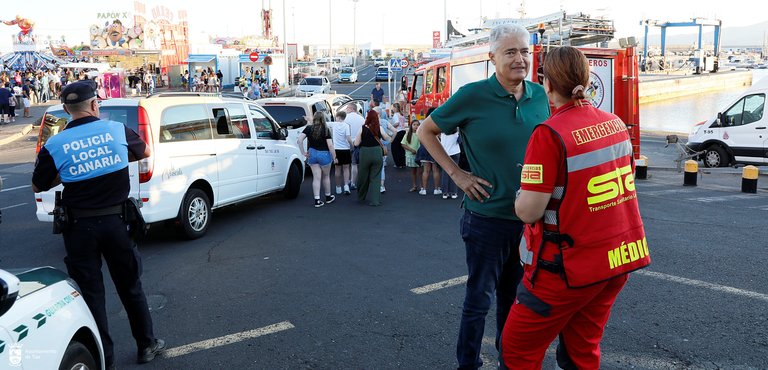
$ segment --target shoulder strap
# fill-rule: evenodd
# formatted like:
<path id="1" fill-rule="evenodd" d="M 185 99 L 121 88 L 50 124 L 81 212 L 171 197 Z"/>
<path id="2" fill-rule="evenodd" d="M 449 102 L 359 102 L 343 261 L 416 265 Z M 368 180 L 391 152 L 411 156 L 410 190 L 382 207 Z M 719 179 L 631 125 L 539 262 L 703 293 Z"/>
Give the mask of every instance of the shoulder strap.
<path id="1" fill-rule="evenodd" d="M 370 128 L 371 127 L 365 126 L 371 133 L 374 138 L 378 143 L 382 149 L 385 149 L 384 146 L 380 140 L 373 132 Z"/>

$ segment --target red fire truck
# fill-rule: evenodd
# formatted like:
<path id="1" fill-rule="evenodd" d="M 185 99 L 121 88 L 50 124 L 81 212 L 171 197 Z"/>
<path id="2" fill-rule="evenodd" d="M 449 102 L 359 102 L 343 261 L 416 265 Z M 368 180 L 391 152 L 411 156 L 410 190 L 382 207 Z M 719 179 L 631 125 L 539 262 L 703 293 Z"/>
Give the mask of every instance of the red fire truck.
<path id="1" fill-rule="evenodd" d="M 635 158 L 640 157 L 638 80 L 638 63 L 634 47 L 628 47 L 623 49 L 579 48 L 587 56 L 590 66 L 590 82 L 586 91 L 588 99 L 598 108 L 616 114 L 627 125 L 633 146 Z M 487 44 L 453 51 L 451 57 L 438 60 L 418 67 L 413 77 L 409 94 L 410 108 L 410 116 L 423 120 L 430 108 L 438 107 L 462 86 L 468 83 L 487 78 L 493 74 L 495 69 L 488 56 L 489 46 Z M 534 82 L 542 83 L 544 58 L 548 49 L 556 46 L 534 45 L 533 50 L 531 68 L 528 79 Z"/>

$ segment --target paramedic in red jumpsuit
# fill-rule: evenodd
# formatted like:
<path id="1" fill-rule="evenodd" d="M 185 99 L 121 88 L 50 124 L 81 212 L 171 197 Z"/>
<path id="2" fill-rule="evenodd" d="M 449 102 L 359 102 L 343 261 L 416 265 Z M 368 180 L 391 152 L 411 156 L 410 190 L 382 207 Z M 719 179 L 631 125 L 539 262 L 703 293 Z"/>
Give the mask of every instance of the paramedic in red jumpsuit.
<path id="1" fill-rule="evenodd" d="M 648 265 L 650 259 L 635 192 L 633 152 L 626 126 L 617 116 L 593 107 L 585 98 L 584 86 L 589 84 L 589 64 L 583 53 L 574 47 L 559 47 L 548 52 L 544 64 L 544 88 L 555 109 L 550 119 L 535 128 L 528 145 L 521 177 L 521 191 L 515 203 L 516 214 L 526 225 L 520 248 L 521 261 L 524 265 L 524 276 L 502 334 L 502 355 L 505 365 L 511 369 L 540 369 L 547 348 L 559 334 L 557 360 L 560 367 L 566 369 L 600 369 L 600 342 L 614 301 L 627 281 L 628 273 Z"/>

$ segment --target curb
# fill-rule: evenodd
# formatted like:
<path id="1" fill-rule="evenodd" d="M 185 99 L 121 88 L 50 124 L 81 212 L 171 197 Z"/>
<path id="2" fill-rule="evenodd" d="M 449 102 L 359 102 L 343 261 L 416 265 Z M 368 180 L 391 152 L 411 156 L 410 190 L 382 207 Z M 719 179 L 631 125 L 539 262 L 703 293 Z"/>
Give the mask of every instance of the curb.
<path id="1" fill-rule="evenodd" d="M 0 146 L 13 142 L 21 138 L 26 135 L 33 130 L 33 124 L 27 124 L 17 133 L 3 139 L 0 139 Z"/>

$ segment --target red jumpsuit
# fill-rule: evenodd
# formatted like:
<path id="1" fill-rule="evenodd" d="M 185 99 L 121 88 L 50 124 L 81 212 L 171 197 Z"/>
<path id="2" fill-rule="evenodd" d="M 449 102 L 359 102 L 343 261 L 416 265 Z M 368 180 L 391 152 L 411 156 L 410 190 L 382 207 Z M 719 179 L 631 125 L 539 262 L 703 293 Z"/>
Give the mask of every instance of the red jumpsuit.
<path id="1" fill-rule="evenodd" d="M 520 249 L 521 262 L 525 265 L 524 278 L 502 334 L 502 355 L 506 366 L 512 369 L 540 369 L 547 348 L 559 333 L 558 362 L 562 368 L 595 369 L 600 368 L 600 341 L 614 301 L 626 282 L 629 272 L 647 266 L 650 260 L 636 196 L 633 175 L 632 148 L 625 125 L 615 115 L 598 110 L 585 100 L 563 106 L 554 111 L 551 118 L 535 129 L 528 144 L 520 186 L 524 190 L 552 194 L 542 219 L 526 227 Z"/>

